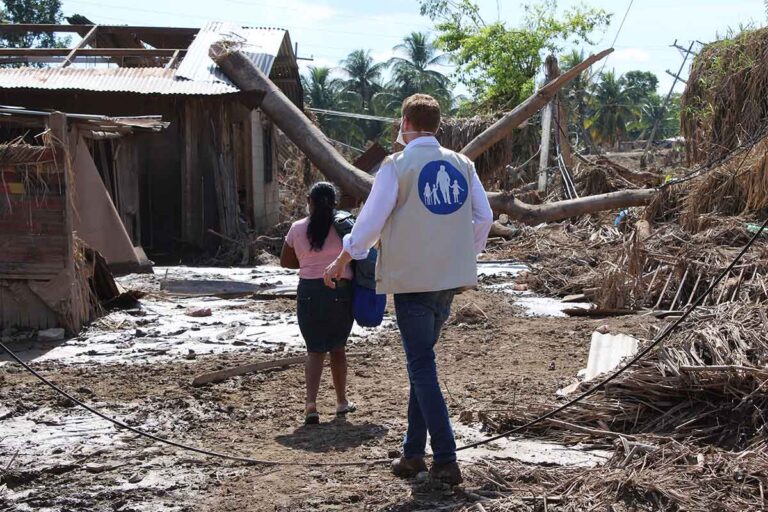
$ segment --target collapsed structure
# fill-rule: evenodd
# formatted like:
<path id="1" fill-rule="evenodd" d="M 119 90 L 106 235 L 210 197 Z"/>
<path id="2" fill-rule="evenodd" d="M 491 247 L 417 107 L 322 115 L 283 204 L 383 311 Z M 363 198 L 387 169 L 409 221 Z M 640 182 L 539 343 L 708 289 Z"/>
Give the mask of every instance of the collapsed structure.
<path id="1" fill-rule="evenodd" d="M 90 25 L 1 25 L 1 33 L 62 32 L 79 34 L 83 39 L 71 49 L 0 49 L 0 64 L 14 64 L 21 67 L 0 68 L 0 104 L 20 105 L 32 109 L 101 114 L 113 117 L 159 115 L 169 126 L 161 133 L 123 138 L 118 136 L 95 139 L 88 146 L 132 243 L 156 258 L 177 256 L 180 245 L 193 250 L 216 247 L 221 240 L 209 230 L 235 240 L 244 230 L 264 231 L 278 220 L 278 191 L 275 168 L 276 137 L 270 120 L 258 110 L 260 95 L 242 92 L 218 71 L 207 55 L 209 44 L 225 35 L 241 40 L 250 60 L 274 81 L 296 105 L 302 106 L 302 93 L 296 58 L 287 30 L 244 27 L 222 23 L 208 23 L 204 28 L 138 27 Z M 34 67 L 43 61 L 57 66 Z"/>
<path id="2" fill-rule="evenodd" d="M 259 111 L 260 93 L 243 92 L 229 82 L 207 56 L 208 46 L 225 35 L 239 39 L 248 50 L 248 59 L 277 83 L 291 100 L 301 107 L 302 91 L 294 51 L 287 30 L 245 27 L 213 22 L 200 29 L 87 25 L 0 25 L 0 34 L 74 32 L 82 37 L 73 48 L 0 48 L 0 69 L 0 104 L 20 106 L 0 110 L 0 167 L 3 176 L 0 216 L 3 238 L 0 260 L 0 326 L 43 328 L 62 325 L 74 333 L 99 311 L 86 263 L 102 257 L 113 273 L 122 274 L 151 268 L 147 255 L 159 261 L 217 248 L 221 242 L 237 241 L 247 232 L 267 231 L 279 218 L 279 193 L 276 172 L 277 137 L 270 120 Z M 248 247 L 238 246 L 237 260 L 248 259 Z"/>

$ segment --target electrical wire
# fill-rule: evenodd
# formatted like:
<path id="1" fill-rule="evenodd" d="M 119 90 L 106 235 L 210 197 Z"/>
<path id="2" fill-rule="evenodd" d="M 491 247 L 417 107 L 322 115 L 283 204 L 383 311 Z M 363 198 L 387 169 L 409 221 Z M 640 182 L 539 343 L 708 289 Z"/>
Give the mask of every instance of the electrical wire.
<path id="1" fill-rule="evenodd" d="M 212 457 L 258 465 L 274 466 L 279 465 L 304 466 L 308 467 L 319 466 L 356 466 L 388 463 L 390 460 L 378 460 L 347 462 L 312 462 L 290 461 L 278 461 L 257 459 L 249 456 L 228 454 L 200 448 L 181 443 L 152 434 L 131 426 L 121 421 L 111 417 L 77 399 L 51 382 L 32 368 L 0 341 L 0 347 L 14 360 L 35 377 L 61 395 L 95 415 L 117 426 L 149 439 L 185 450 Z"/>
<path id="2" fill-rule="evenodd" d="M 622 30 L 631 8 L 635 0 L 630 0 L 630 1 L 624 15 L 613 41 L 611 47 L 615 47 L 617 41 Z M 610 56 L 608 56 L 604 61 L 599 71 L 588 78 L 586 82 L 590 82 L 595 75 L 601 75 L 605 67 Z"/>
<path id="3" fill-rule="evenodd" d="M 768 217 L 728 266 L 710 285 L 706 291 L 672 324 L 662 331 L 656 339 L 621 368 L 597 384 L 570 401 L 520 426 L 483 440 L 458 447 L 457 451 L 472 449 L 512 435 L 527 429 L 550 418 L 590 396 L 621 375 L 656 347 L 665 339 L 697 309 L 723 279 L 736 265 L 761 235 L 768 225 Z M 257 459 L 247 456 L 229 454 L 198 448 L 160 437 L 128 425 L 105 414 L 73 397 L 34 370 L 1 342 L 0 347 L 13 359 L 34 376 L 63 396 L 97 416 L 125 429 L 152 440 L 204 455 L 224 459 L 252 464 L 276 466 L 277 465 L 306 466 L 356 466 L 388 463 L 388 460 L 355 461 L 349 462 L 274 461 Z"/>
<path id="4" fill-rule="evenodd" d="M 768 225 L 768 217 L 760 228 L 727 267 L 710 285 L 706 291 L 674 322 L 661 332 L 651 344 L 641 351 L 625 365 L 583 393 L 559 407 L 552 410 L 526 423 L 515 428 L 486 439 L 457 448 L 458 451 L 474 448 L 512 435 L 550 418 L 593 394 L 615 379 L 636 363 L 668 337 L 680 324 L 686 320 L 697 307 L 701 305 L 714 289 L 737 264 L 762 233 Z"/>

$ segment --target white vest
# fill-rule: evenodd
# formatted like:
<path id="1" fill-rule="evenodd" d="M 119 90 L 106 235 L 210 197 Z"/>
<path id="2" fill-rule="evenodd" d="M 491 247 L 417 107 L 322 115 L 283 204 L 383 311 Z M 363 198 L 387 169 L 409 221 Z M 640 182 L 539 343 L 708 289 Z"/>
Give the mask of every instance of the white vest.
<path id="1" fill-rule="evenodd" d="M 397 202 L 382 231 L 380 252 L 376 270 L 377 292 L 391 294 L 436 291 L 477 286 L 477 273 L 470 188 L 475 170 L 471 161 L 464 156 L 436 145 L 418 145 L 388 157 L 395 170 L 398 183 L 398 195 Z"/>

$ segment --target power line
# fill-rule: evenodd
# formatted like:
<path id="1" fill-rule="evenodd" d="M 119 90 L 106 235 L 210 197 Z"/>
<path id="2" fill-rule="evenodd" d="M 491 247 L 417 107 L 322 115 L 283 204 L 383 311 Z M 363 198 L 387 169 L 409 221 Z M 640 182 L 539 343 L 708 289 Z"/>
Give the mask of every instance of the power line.
<path id="1" fill-rule="evenodd" d="M 134 12 L 141 12 L 153 14 L 160 14 L 175 17 L 181 17 L 200 20 L 211 21 L 210 16 L 203 16 L 199 15 L 142 8 L 105 5 L 87 0 L 68 0 L 68 3 L 96 6 L 103 8 Z M 313 32 L 352 35 L 357 35 L 369 37 L 385 38 L 389 39 L 401 37 L 388 34 L 368 32 L 357 32 L 321 29 L 311 26 L 288 25 L 279 28 L 289 28 L 294 31 L 303 30 Z M 245 23 L 242 20 L 235 23 L 246 25 L 263 26 L 264 24 Z"/>
<path id="2" fill-rule="evenodd" d="M 768 217 L 761 226 L 728 266 L 710 285 L 707 289 L 676 321 L 663 331 L 659 335 L 651 344 L 640 352 L 624 366 L 574 399 L 518 427 L 483 440 L 459 447 L 457 451 L 471 449 L 509 436 L 527 429 L 550 418 L 590 396 L 615 379 L 640 360 L 665 339 L 700 306 L 722 280 L 738 263 L 768 226 Z M 381 460 L 342 462 L 306 462 L 263 460 L 241 455 L 221 453 L 195 447 L 157 436 L 126 424 L 105 414 L 75 398 L 51 382 L 32 368 L 0 341 L 0 348 L 31 374 L 58 393 L 95 415 L 120 427 L 155 441 L 204 455 L 223 459 L 262 465 L 319 466 L 356 466 L 388 463 L 388 460 Z"/>
<path id="3" fill-rule="evenodd" d="M 611 46 L 612 48 L 615 47 L 617 41 L 622 30 L 631 8 L 635 0 L 630 0 L 626 10 L 623 18 L 617 31 Z M 602 74 L 605 67 L 610 56 L 610 55 L 604 60 L 600 69 L 597 73 L 590 76 L 587 80 L 589 83 L 596 74 Z"/>
<path id="4" fill-rule="evenodd" d="M 349 112 L 338 111 L 325 109 L 321 109 L 309 107 L 307 110 L 321 114 L 367 120 L 387 122 L 394 122 L 399 119 L 389 117 L 379 116 Z"/>

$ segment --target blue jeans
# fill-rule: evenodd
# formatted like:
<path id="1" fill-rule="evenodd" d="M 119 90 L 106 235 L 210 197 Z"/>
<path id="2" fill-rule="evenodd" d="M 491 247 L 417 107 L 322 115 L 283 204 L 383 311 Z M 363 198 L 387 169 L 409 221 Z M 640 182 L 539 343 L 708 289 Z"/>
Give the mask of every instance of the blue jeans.
<path id="1" fill-rule="evenodd" d="M 437 464 L 456 461 L 456 445 L 447 407 L 438 382 L 434 348 L 440 334 L 441 329 L 449 314 L 455 291 L 448 290 L 435 292 L 395 294 L 396 317 L 405 352 L 410 383 L 410 395 L 408 409 L 408 427 L 403 446 L 403 454 L 406 458 L 423 457 L 425 453 L 427 435 L 429 431 L 434 460 Z"/>

